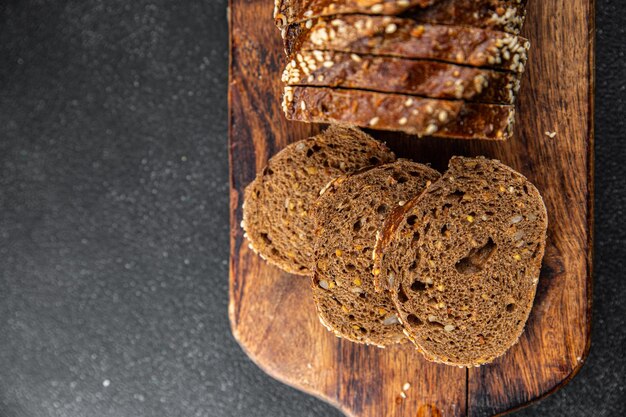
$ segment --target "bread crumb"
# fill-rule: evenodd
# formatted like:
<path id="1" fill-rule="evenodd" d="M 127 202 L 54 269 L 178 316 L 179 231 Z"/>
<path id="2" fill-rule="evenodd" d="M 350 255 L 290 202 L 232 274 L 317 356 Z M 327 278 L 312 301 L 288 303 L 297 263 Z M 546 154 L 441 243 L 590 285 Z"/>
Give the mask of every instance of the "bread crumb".
<path id="1" fill-rule="evenodd" d="M 407 382 L 403 385 L 402 390 L 404 391 L 408 391 L 411 385 L 409 385 L 411 384 Z"/>
<path id="2" fill-rule="evenodd" d="M 547 131 L 546 130 L 545 135 L 552 139 L 556 137 L 557 133 L 556 131 L 550 132 L 551 131 Z"/>

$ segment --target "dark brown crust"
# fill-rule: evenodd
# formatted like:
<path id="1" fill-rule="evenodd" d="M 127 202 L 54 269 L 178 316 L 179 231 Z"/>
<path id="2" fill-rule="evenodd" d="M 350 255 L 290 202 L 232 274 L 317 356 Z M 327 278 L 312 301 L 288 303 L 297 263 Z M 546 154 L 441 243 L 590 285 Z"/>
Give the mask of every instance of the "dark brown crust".
<path id="1" fill-rule="evenodd" d="M 314 19 L 308 22 L 289 26 L 284 33 L 284 45 L 287 56 L 292 58 L 297 52 L 309 50 L 326 50 L 365 54 L 393 56 L 405 58 L 428 59 L 472 66 L 498 69 L 516 72 L 524 72 L 530 45 L 526 38 L 502 32 L 472 27 L 417 23 L 413 20 L 394 17 L 351 15 L 338 18 L 328 18 Z"/>
<path id="2" fill-rule="evenodd" d="M 404 12 L 412 8 L 421 8 L 429 6 L 441 0 L 345 0 L 341 1 L 333 0 L 275 0 L 274 18 L 275 22 L 279 29 L 282 29 L 288 25 L 309 19 L 324 16 L 359 13 L 368 14 L 396 15 Z"/>
<path id="3" fill-rule="evenodd" d="M 512 136 L 515 112 L 515 106 L 468 103 L 458 101 L 431 99 L 405 95 L 382 93 L 359 90 L 350 90 L 308 87 L 285 87 L 283 110 L 289 120 L 313 123 L 330 123 L 363 127 L 380 130 L 400 131 L 420 136 L 430 136 L 446 138 L 496 140 L 506 140 Z"/>
<path id="4" fill-rule="evenodd" d="M 518 74 L 475 68 L 440 62 L 428 61 L 324 51 L 308 51 L 299 53 L 287 65 L 283 74 L 283 80 L 287 85 L 298 86 L 336 87 L 415 95 L 433 98 L 450 99 L 461 99 L 472 102 L 503 104 L 513 104 L 520 85 L 520 78 Z"/>
<path id="5" fill-rule="evenodd" d="M 403 16 L 409 17 L 419 22 L 423 22 L 467 26 L 483 28 L 517 34 L 521 31 L 525 18 L 527 0 L 444 0 L 431 7 L 423 10 L 415 9 L 408 10 Z"/>

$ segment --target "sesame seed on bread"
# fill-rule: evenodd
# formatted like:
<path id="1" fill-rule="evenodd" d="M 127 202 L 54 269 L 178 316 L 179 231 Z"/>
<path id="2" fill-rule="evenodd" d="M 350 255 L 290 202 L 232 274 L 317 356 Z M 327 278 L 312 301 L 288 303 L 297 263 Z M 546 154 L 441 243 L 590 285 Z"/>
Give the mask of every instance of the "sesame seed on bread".
<path id="1" fill-rule="evenodd" d="M 429 6 L 443 0 L 345 0 L 341 1 L 333 0 L 275 0 L 274 15 L 275 22 L 280 30 L 293 23 L 304 22 L 310 19 L 325 16 L 339 15 L 359 13 L 378 15 L 395 15 L 411 9 L 415 7 L 420 8 Z"/>
<path id="2" fill-rule="evenodd" d="M 423 9 L 410 9 L 404 15 L 419 22 L 424 22 L 454 25 L 463 25 L 472 27 L 483 28 L 517 34 L 519 33 L 525 21 L 527 0 L 441 0 L 431 7 Z"/>
<path id="3" fill-rule="evenodd" d="M 387 16 L 345 15 L 340 17 L 312 19 L 305 23 L 291 25 L 284 31 L 284 49 L 289 59 L 294 59 L 297 53 L 310 50 L 323 50 L 418 59 L 425 59 L 479 67 L 492 68 L 520 73 L 524 71 L 530 45 L 527 39 L 513 34 L 461 24 L 455 25 L 417 22 L 413 19 Z"/>
<path id="4" fill-rule="evenodd" d="M 513 134 L 515 109 L 513 105 L 470 103 L 459 100 L 433 99 L 401 94 L 384 93 L 352 89 L 290 86 L 286 86 L 283 98 L 283 109 L 288 120 L 312 123 L 331 123 L 356 126 L 380 130 L 400 131 L 419 136 L 430 136 L 446 138 L 496 140 L 508 140 Z"/>
<path id="5" fill-rule="evenodd" d="M 376 56 L 351 53 L 314 50 L 298 53 L 295 58 L 288 63 L 283 73 L 282 81 L 291 86 L 300 86 L 335 87 L 414 95 L 431 98 L 449 99 L 492 104 L 513 104 L 520 85 L 520 74 L 432 61 Z"/>

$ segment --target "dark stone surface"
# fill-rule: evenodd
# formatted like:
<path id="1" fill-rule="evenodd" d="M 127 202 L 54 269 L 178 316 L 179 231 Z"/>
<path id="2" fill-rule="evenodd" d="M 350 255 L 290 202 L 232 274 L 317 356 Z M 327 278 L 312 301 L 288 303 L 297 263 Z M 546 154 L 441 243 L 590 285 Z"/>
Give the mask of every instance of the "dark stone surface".
<path id="1" fill-rule="evenodd" d="M 257 416 L 280 417 L 341 415 L 329 406 L 269 379 L 246 358 L 231 336 L 227 318 L 228 203 L 227 150 L 227 28 L 225 0 L 147 1 L 143 0 L 73 1 L 0 0 L 0 417 L 79 416 Z M 593 346 L 588 362 L 579 375 L 567 388 L 519 414 L 525 416 L 619 416 L 626 406 L 625 331 L 625 229 L 625 100 L 626 7 L 621 0 L 598 0 L 597 149 L 597 225 Z"/>

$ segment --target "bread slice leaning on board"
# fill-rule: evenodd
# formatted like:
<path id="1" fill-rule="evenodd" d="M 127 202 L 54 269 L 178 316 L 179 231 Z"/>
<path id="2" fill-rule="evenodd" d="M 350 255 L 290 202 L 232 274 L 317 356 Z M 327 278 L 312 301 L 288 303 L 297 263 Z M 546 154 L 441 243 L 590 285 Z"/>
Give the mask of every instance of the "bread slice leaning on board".
<path id="1" fill-rule="evenodd" d="M 462 367 L 479 366 L 490 362 L 503 354 L 519 340 L 532 307 L 545 248 L 548 221 L 544 202 L 538 190 L 522 175 L 498 161 L 481 158 L 454 157 L 450 162 L 448 171 L 422 194 L 388 217 L 377 240 L 373 273 L 376 286 L 391 296 L 405 328 L 405 333 L 429 360 Z"/>
<path id="2" fill-rule="evenodd" d="M 373 263 L 372 256 L 376 239 L 376 234 L 389 212 L 420 193 L 432 182 L 439 178 L 440 174 L 427 166 L 406 160 L 399 160 L 394 163 L 378 166 L 353 175 L 337 179 L 327 187 L 315 205 L 314 214 L 316 226 L 315 239 L 315 264 L 312 286 L 313 297 L 321 322 L 336 335 L 354 342 L 374 345 L 382 347 L 406 340 L 395 308 L 388 294 L 375 292 L 372 271 Z"/>
<path id="3" fill-rule="evenodd" d="M 299 275 L 310 275 L 313 252 L 313 222 L 310 215 L 310 211 L 322 188 L 335 178 L 371 166 L 395 161 L 395 156 L 385 145 L 359 130 L 335 126 L 329 128 L 319 135 L 293 143 L 272 157 L 251 183 L 245 189 L 242 226 L 251 248 L 270 263 L 288 272 Z"/>

